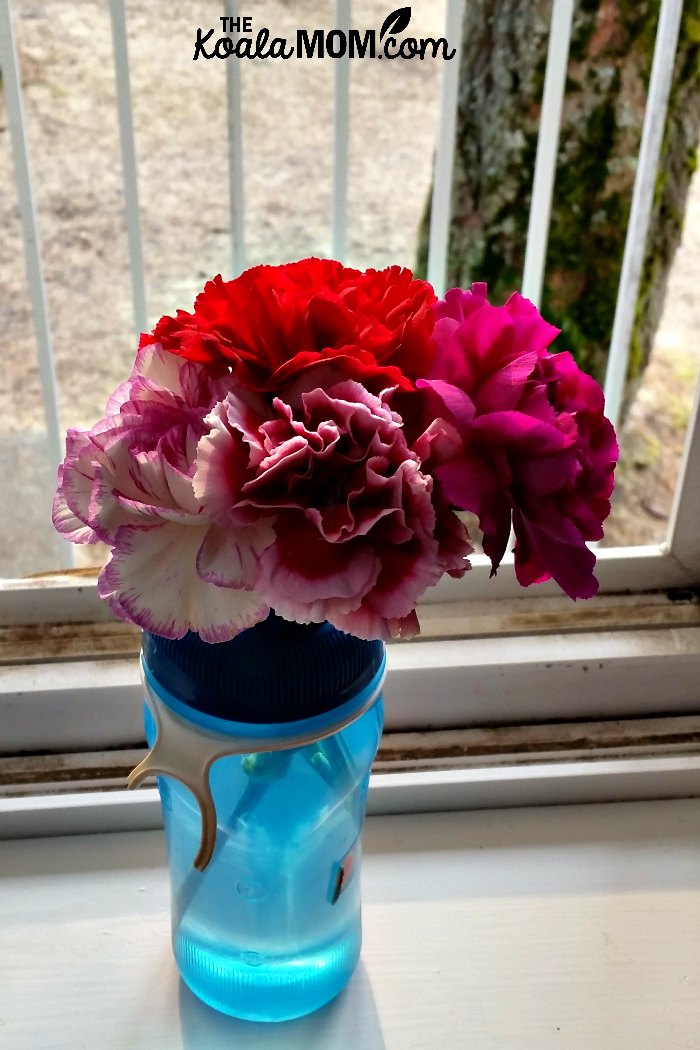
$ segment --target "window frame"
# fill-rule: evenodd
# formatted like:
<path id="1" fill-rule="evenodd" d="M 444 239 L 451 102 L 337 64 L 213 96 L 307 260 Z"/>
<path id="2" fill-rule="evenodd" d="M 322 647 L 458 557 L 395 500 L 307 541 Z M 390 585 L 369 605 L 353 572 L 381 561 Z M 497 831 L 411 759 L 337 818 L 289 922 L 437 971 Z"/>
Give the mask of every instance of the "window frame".
<path id="1" fill-rule="evenodd" d="M 418 612 L 427 626 L 425 638 L 390 646 L 387 691 L 387 724 L 390 735 L 410 731 L 426 734 L 428 751 L 441 731 L 458 734 L 477 725 L 542 724 L 564 716 L 572 723 L 591 718 L 627 720 L 663 716 L 683 718 L 698 708 L 691 684 L 700 679 L 700 621 L 691 591 L 700 587 L 700 386 L 699 382 L 666 540 L 653 547 L 597 548 L 600 595 L 588 603 L 568 604 L 552 582 L 522 592 L 515 579 L 510 555 L 493 580 L 486 558 L 474 557 L 472 570 L 460 581 L 446 578 L 426 596 Z M 135 644 L 109 632 L 114 618 L 97 597 L 94 569 L 0 582 L 0 639 L 5 645 L 5 672 L 0 678 L 0 721 L 7 750 L 35 753 L 130 747 L 139 740 L 141 699 Z M 443 97 L 440 140 L 443 178 L 438 180 L 443 205 L 449 190 L 451 109 L 456 103 L 455 84 Z M 424 787 L 433 800 L 444 800 L 444 783 L 451 782 L 462 805 L 474 790 L 474 772 L 464 767 L 440 786 L 433 770 Z M 68 625 L 76 625 L 83 640 L 107 639 L 114 647 L 71 656 L 60 631 Z M 401 777 L 396 797 L 408 798 L 421 783 L 419 772 L 381 774 Z M 33 657 L 12 658 L 12 637 L 22 638 L 36 647 Z M 658 770 L 639 767 L 634 775 L 654 791 Z M 545 202 L 550 175 L 543 169 L 535 196 Z M 586 771 L 587 784 L 601 783 L 602 765 Z M 516 798 L 519 776 L 502 773 Z M 542 257 L 543 239 L 533 237 L 528 245 Z M 458 3 L 449 3 L 450 18 L 456 23 Z M 434 242 L 432 257 L 444 259 L 444 252 Z M 690 791 L 686 774 L 673 782 Z M 566 801 L 561 791 L 550 791 L 549 799 Z M 650 753 L 629 761 L 657 761 Z M 558 781 L 549 762 L 548 784 Z M 142 803 L 128 802 L 133 814 Z"/>

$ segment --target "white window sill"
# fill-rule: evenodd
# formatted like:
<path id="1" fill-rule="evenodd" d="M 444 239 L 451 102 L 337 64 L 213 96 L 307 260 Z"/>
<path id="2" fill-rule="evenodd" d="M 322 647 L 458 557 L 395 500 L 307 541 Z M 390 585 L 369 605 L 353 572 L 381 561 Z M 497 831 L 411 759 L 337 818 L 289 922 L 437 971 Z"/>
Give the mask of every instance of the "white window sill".
<path id="1" fill-rule="evenodd" d="M 646 1050 L 697 1045 L 700 1014 L 700 800 L 677 800 L 604 805 L 373 817 L 367 823 L 363 866 L 364 942 L 360 968 L 342 997 L 314 1016 L 280 1027 L 259 1026 L 216 1015 L 180 986 L 170 951 L 167 877 L 162 834 L 156 831 L 5 842 L 0 857 L 0 957 L 5 961 L 0 989 L 0 1042 L 17 1050 L 55 1050 L 97 1045 L 103 1050 L 242 1047 L 389 1050 L 431 1050 L 438 1047 L 591 1050 Z"/>

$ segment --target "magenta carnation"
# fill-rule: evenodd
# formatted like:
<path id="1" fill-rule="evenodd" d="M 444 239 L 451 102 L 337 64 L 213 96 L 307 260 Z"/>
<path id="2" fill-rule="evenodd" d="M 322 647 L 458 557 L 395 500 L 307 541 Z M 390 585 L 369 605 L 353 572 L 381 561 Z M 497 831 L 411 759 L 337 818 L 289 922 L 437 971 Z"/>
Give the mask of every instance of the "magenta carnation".
<path id="1" fill-rule="evenodd" d="M 400 417 L 389 409 L 384 396 L 376 397 L 355 381 L 347 380 L 324 390 L 317 387 L 298 395 L 293 405 L 276 396 L 270 409 L 261 397 L 256 406 L 252 394 L 245 403 L 233 392 L 207 418 L 213 430 L 200 441 L 193 489 L 203 504 L 216 510 L 221 526 L 247 512 L 274 519 L 275 542 L 261 552 L 256 589 L 281 616 L 303 622 L 329 621 L 339 628 L 365 638 L 407 637 L 419 631 L 414 607 L 422 594 L 446 572 L 461 576 L 468 566 L 464 559 L 471 549 L 465 529 L 444 501 L 432 502 L 433 479 L 422 471 L 418 454 L 407 446 Z"/>
<path id="2" fill-rule="evenodd" d="M 434 470 L 451 503 L 479 516 L 485 551 L 496 571 L 506 549 L 512 521 L 516 539 L 514 553 L 516 576 L 523 586 L 553 578 L 571 598 L 591 597 L 597 590 L 594 555 L 585 542 L 602 538 L 602 522 L 608 514 L 618 450 L 613 427 L 603 414 L 604 400 L 599 384 L 579 370 L 569 353 L 550 354 L 547 348 L 559 331 L 542 318 L 532 303 L 515 293 L 502 308 L 489 304 L 484 284 L 474 284 L 471 291 L 451 290 L 436 307 L 435 341 L 437 350 L 429 375 L 420 382 L 426 418 L 440 416 L 454 424 L 463 442 L 460 452 Z"/>
<path id="3" fill-rule="evenodd" d="M 253 561 L 274 535 L 262 519 L 254 527 L 219 529 L 208 510 L 195 498 L 192 482 L 197 442 L 206 430 L 202 417 L 227 387 L 216 372 L 165 353 L 161 348 L 153 345 L 139 352 L 131 376 L 108 401 L 108 415 L 88 431 L 69 430 L 52 512 L 55 527 L 74 543 L 102 541 L 112 546 L 112 554 L 98 580 L 98 591 L 119 616 L 166 637 L 181 637 L 192 628 L 208 641 L 222 641 L 257 621 L 269 611 L 261 598 L 250 591 L 217 587 L 197 574 L 196 563 L 202 552 L 212 552 L 229 564 L 237 558 Z"/>

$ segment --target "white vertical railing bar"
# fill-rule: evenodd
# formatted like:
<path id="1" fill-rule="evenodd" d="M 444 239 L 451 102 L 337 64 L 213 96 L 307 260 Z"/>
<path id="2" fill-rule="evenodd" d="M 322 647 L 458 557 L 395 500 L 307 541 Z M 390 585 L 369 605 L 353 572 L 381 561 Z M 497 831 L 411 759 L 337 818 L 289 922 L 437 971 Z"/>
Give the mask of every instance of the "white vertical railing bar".
<path id="1" fill-rule="evenodd" d="M 674 558 L 682 565 L 695 571 L 697 581 L 700 582 L 700 513 L 700 381 L 696 389 L 694 410 L 687 433 L 684 454 L 679 473 L 670 520 L 666 547 Z"/>
<path id="2" fill-rule="evenodd" d="M 131 96 L 127 36 L 124 0 L 110 0 L 110 11 L 117 97 L 117 102 L 122 160 L 125 213 L 130 262 L 134 324 L 137 336 L 148 329 L 145 289 L 145 278 L 141 239 L 136 156 Z"/>
<path id="3" fill-rule="evenodd" d="M 240 60 L 231 56 L 226 62 L 227 106 L 228 147 L 229 151 L 229 188 L 231 239 L 231 252 L 232 278 L 241 273 L 246 267 L 244 220 L 244 182 Z M 224 0 L 224 9 L 230 25 L 239 17 L 239 0 Z M 238 34 L 236 30 L 226 33 L 235 44 Z"/>
<path id="4" fill-rule="evenodd" d="M 619 422 L 629 358 L 631 336 L 638 297 L 639 286 L 654 195 L 657 171 L 662 143 L 683 5 L 682 0 L 662 0 L 656 38 L 640 148 L 628 225 L 605 380 L 606 413 L 616 426 Z"/>
<path id="5" fill-rule="evenodd" d="M 347 50 L 345 55 L 334 60 L 334 137 L 332 203 L 332 255 L 336 260 L 345 261 L 347 249 L 347 205 L 350 71 L 350 60 Z M 336 0 L 335 11 L 335 28 L 343 32 L 347 40 L 350 27 L 351 7 L 350 0 Z"/>
<path id="6" fill-rule="evenodd" d="M 538 139 L 521 290 L 523 295 L 540 307 L 550 224 L 552 198 L 559 141 L 563 100 L 565 91 L 573 13 L 573 0 L 554 0 L 553 4 Z"/>
<path id="7" fill-rule="evenodd" d="M 439 297 L 444 294 L 446 286 L 452 185 L 453 175 L 461 50 L 463 0 L 447 0 L 447 9 L 445 35 L 449 45 L 457 50 L 455 56 L 449 61 L 444 61 L 441 84 L 439 125 L 433 182 L 428 254 L 427 277 Z"/>
<path id="8" fill-rule="evenodd" d="M 53 466 L 57 467 L 61 460 L 63 444 L 58 409 L 58 392 L 53 357 L 39 235 L 31 178 L 25 128 L 18 62 L 9 0 L 0 0 L 0 69 L 2 73 L 2 88 L 6 102 L 12 146 L 25 251 L 25 260 L 37 345 L 37 356 L 47 434 L 48 453 Z"/>
<path id="9" fill-rule="evenodd" d="M 540 307 L 546 260 L 551 214 L 551 208 L 561 124 L 561 118 L 566 81 L 573 15 L 573 0 L 553 0 L 538 136 L 521 290 L 521 294 Z M 511 527 L 508 548 L 513 551 L 515 543 L 515 533 Z"/>

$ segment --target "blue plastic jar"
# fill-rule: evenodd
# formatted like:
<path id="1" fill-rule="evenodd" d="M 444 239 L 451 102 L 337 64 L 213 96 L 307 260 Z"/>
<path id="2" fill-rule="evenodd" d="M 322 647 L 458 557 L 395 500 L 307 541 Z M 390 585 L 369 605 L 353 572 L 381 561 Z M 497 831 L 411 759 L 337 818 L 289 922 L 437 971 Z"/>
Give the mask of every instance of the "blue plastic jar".
<path id="1" fill-rule="evenodd" d="M 339 993 L 355 970 L 361 946 L 360 885 L 360 841 L 370 769 L 381 736 L 383 712 L 381 693 L 385 664 L 384 644 L 357 640 L 325 624 L 300 626 L 273 617 L 223 645 L 205 645 L 193 634 L 178 643 L 144 635 L 143 668 L 150 704 L 146 719 L 149 744 L 176 726 L 180 737 L 168 762 L 159 764 L 155 747 L 138 775 L 166 770 L 174 776 L 159 776 L 171 880 L 173 949 L 181 976 L 194 993 L 217 1010 L 249 1020 L 278 1021 L 298 1017 L 321 1007 Z M 215 836 L 210 844 L 211 858 L 201 871 L 192 866 L 202 840 L 204 803 L 172 763 L 187 765 L 192 754 L 219 754 L 227 749 L 238 751 L 217 757 L 206 770 L 215 812 Z"/>

